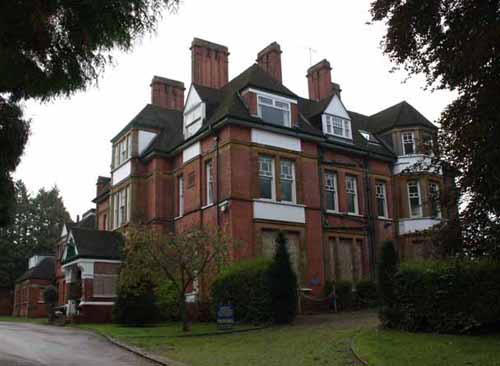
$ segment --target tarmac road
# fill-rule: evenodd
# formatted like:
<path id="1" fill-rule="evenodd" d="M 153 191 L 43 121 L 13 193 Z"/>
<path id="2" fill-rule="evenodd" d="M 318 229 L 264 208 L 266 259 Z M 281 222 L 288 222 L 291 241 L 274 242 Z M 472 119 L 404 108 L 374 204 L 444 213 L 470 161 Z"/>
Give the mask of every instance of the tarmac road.
<path id="1" fill-rule="evenodd" d="M 100 337 L 91 333 L 69 328 L 50 326 L 37 325 L 26 323 L 12 323 L 0 322 L 0 366 L 7 366 L 129 366 L 151 366 L 156 364 L 146 360 L 112 344 Z"/>

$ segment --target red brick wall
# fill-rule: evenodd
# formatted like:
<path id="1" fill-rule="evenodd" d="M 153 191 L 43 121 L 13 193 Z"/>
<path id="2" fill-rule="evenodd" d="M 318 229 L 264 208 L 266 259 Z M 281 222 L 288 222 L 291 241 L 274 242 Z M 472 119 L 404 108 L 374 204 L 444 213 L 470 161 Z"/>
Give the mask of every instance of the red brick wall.
<path id="1" fill-rule="evenodd" d="M 45 287 L 50 285 L 50 281 L 34 279 L 32 280 L 27 280 L 16 285 L 16 291 L 13 315 L 32 318 L 45 317 L 47 316 L 47 307 L 43 300 L 42 294 Z"/>

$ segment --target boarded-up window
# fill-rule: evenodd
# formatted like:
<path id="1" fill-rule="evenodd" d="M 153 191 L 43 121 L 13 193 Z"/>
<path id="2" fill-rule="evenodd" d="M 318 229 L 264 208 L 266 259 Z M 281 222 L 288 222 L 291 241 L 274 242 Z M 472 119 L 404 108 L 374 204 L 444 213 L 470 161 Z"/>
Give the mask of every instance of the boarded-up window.
<path id="1" fill-rule="evenodd" d="M 292 267 L 297 275 L 299 274 L 299 258 L 300 260 L 299 245 L 300 239 L 298 233 L 286 232 L 287 242 L 287 246 L 290 257 Z M 271 258 L 274 256 L 276 249 L 276 244 L 277 230 L 263 230 L 262 233 L 263 256 Z"/>
<path id="2" fill-rule="evenodd" d="M 336 280 L 360 281 L 364 276 L 363 269 L 363 256 L 366 255 L 366 248 L 364 248 L 364 242 L 362 239 L 342 238 L 331 238 L 329 242 L 330 244 L 330 252 L 331 272 L 335 277 Z"/>
<path id="3" fill-rule="evenodd" d="M 110 275 L 96 274 L 94 277 L 93 290 L 94 296 L 99 297 L 112 297 L 116 296 L 116 289 L 118 277 L 117 275 Z"/>

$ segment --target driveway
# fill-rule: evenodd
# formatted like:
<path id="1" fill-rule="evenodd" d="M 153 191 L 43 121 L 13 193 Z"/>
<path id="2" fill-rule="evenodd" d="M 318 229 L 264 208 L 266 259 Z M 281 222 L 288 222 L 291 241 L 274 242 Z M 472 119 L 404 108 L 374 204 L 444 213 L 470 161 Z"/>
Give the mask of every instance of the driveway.
<path id="1" fill-rule="evenodd" d="M 10 323 L 0 322 L 0 365 L 5 366 L 99 366 L 151 366 L 155 364 L 141 358 L 106 341 L 105 339 L 91 333 L 74 329 L 30 324 L 26 323 Z"/>

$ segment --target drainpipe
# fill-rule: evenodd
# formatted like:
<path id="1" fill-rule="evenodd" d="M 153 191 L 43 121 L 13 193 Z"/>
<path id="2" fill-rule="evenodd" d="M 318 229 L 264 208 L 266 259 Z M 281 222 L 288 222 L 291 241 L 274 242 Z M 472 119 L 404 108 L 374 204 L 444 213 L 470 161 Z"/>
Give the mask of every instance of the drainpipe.
<path id="1" fill-rule="evenodd" d="M 322 240 L 323 267 L 325 280 L 329 273 L 326 253 L 328 252 L 326 247 L 327 243 L 327 238 L 324 237 L 324 229 L 328 227 L 325 222 L 324 206 L 323 183 L 323 170 L 322 168 L 324 156 L 323 148 L 318 145 L 318 160 L 317 158 L 318 163 L 319 189 L 320 198 L 319 203 L 320 201 L 320 217 L 322 232 L 321 234 Z"/>
<path id="2" fill-rule="evenodd" d="M 363 159 L 365 182 L 365 203 L 368 225 L 368 235 L 369 253 L 370 271 L 370 275 L 373 280 L 375 277 L 375 267 L 376 263 L 375 250 L 375 228 L 373 215 L 371 195 L 372 189 L 370 183 L 368 172 L 368 160 L 371 154 L 367 153 L 369 154 Z"/>
<path id="3" fill-rule="evenodd" d="M 215 178 L 216 190 L 215 204 L 216 208 L 216 225 L 217 229 L 220 229 L 220 212 L 219 207 L 220 187 L 219 189 L 220 183 L 220 178 L 219 145 L 219 137 L 213 128 L 212 124 L 208 125 L 210 131 L 214 137 L 216 146 L 215 149 L 216 158 L 215 156 L 216 168 L 216 174 Z"/>

